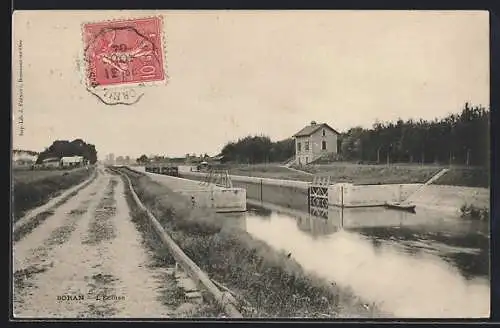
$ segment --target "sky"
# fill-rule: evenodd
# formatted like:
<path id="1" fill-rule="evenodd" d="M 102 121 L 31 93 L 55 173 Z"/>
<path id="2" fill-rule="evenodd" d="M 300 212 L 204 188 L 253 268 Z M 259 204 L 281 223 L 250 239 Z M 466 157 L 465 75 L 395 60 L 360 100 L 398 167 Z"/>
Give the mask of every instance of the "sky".
<path id="1" fill-rule="evenodd" d="M 432 119 L 461 111 L 465 102 L 489 106 L 489 20 L 487 11 L 160 11 L 16 11 L 13 21 L 13 77 L 18 76 L 21 65 L 23 78 L 22 86 L 13 81 L 13 148 L 41 151 L 55 140 L 72 140 L 78 137 L 95 145 L 100 159 L 109 154 L 137 157 L 143 154 L 156 154 L 168 156 L 183 156 L 188 153 L 216 155 L 226 143 L 248 135 L 265 134 L 275 141 L 288 138 L 312 121 L 324 122 L 342 132 L 354 126 L 371 127 L 374 122 L 414 118 Z M 163 15 L 168 84 L 143 87 L 144 95 L 135 105 L 106 105 L 87 91 L 82 80 L 82 23 L 146 16 Z M 22 87 L 22 124 L 18 122 L 20 113 L 17 102 Z M 18 42 L 22 40 L 22 65 L 19 61 Z"/>

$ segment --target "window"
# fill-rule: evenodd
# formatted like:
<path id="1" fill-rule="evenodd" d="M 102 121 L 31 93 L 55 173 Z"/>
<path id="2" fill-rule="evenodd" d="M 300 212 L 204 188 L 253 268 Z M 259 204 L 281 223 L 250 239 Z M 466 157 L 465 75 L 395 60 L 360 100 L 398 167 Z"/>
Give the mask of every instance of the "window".
<path id="1" fill-rule="evenodd" d="M 299 143 L 301 142 L 297 143 L 297 148 L 298 152 L 301 152 L 301 143 Z"/>
<path id="2" fill-rule="evenodd" d="M 309 151 L 309 143 L 307 140 L 305 143 L 305 151 Z"/>
<path id="3" fill-rule="evenodd" d="M 325 135 L 325 130 L 323 128 L 322 133 L 322 135 L 325 136 L 326 134 Z"/>
<path id="4" fill-rule="evenodd" d="M 322 150 L 326 150 L 326 141 L 322 141 Z"/>

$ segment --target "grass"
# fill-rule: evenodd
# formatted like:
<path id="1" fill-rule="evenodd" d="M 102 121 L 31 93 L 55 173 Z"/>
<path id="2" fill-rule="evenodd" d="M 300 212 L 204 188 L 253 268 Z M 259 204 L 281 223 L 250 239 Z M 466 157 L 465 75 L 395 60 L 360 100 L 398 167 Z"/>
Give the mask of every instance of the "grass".
<path id="1" fill-rule="evenodd" d="M 452 169 L 435 182 L 435 184 L 442 185 L 450 185 L 472 187 L 476 187 L 489 188 L 490 184 L 490 177 L 489 170 L 482 168 L 452 168 Z"/>
<path id="2" fill-rule="evenodd" d="M 13 207 L 14 221 L 16 221 L 24 215 L 30 209 L 40 206 L 45 203 L 51 198 L 59 195 L 62 191 L 80 183 L 87 179 L 92 173 L 94 169 L 87 169 L 83 168 L 66 171 L 13 171 Z"/>
<path id="3" fill-rule="evenodd" d="M 360 184 L 380 184 L 403 183 L 423 183 L 429 179 L 441 169 L 431 166 L 383 165 L 374 165 L 358 164 L 342 163 L 344 164 L 326 165 L 317 165 L 304 168 L 308 172 L 319 175 L 328 175 L 332 177 L 333 181 L 340 182 L 346 182 Z"/>
<path id="4" fill-rule="evenodd" d="M 23 225 L 19 228 L 13 232 L 13 236 L 12 238 L 14 242 L 17 242 L 32 231 L 39 225 L 46 220 L 46 219 L 54 214 L 54 211 L 50 210 L 49 211 L 45 211 L 39 214 L 27 223 Z"/>
<path id="5" fill-rule="evenodd" d="M 49 178 L 58 177 L 68 175 L 68 173 L 73 173 L 79 171 L 86 170 L 83 168 L 75 168 L 77 169 L 69 170 L 54 169 L 52 170 L 21 170 L 13 169 L 13 179 L 14 183 L 20 182 L 27 183 L 32 183 Z"/>
<path id="6" fill-rule="evenodd" d="M 167 246 L 163 244 L 153 228 L 146 214 L 138 208 L 132 196 L 130 189 L 126 187 L 125 191 L 126 199 L 130 209 L 130 213 L 132 221 L 141 235 L 142 245 L 147 248 L 152 256 L 152 261 L 148 265 L 153 268 L 159 267 L 172 268 L 176 263 Z M 164 273 L 163 276 L 162 286 L 160 292 L 160 299 L 162 304 L 170 308 L 176 308 L 175 314 L 182 317 L 186 313 L 178 313 L 177 309 L 181 308 L 186 302 L 190 302 L 186 298 L 184 291 L 178 285 L 175 280 L 173 273 Z M 188 314 L 192 317 L 221 317 L 221 311 L 211 302 L 195 305 L 193 310 Z"/>
<path id="7" fill-rule="evenodd" d="M 86 240 L 83 241 L 84 244 L 96 245 L 104 241 L 114 239 L 116 236 L 116 231 L 111 219 L 116 214 L 116 209 L 115 188 L 118 182 L 114 179 L 109 182 L 109 183 L 106 189 L 104 197 L 100 201 L 92 216 L 89 226 L 89 233 Z"/>
<path id="8" fill-rule="evenodd" d="M 312 176 L 306 173 L 302 173 L 288 169 L 280 164 L 256 164 L 252 165 L 238 164 L 233 164 L 228 166 L 229 173 L 233 175 L 237 175 L 258 177 L 279 179 L 283 179 L 303 181 L 312 181 Z"/>
<path id="9" fill-rule="evenodd" d="M 294 168 L 316 175 L 331 176 L 334 182 L 348 182 L 358 184 L 381 184 L 404 183 L 423 183 L 428 180 L 435 174 L 447 166 L 430 165 L 406 164 L 376 165 L 339 162 L 330 164 L 321 164 Z M 258 164 L 254 165 L 236 164 L 227 165 L 230 174 L 247 176 L 304 181 L 310 182 L 313 178 L 311 175 L 291 170 L 278 164 Z M 449 172 L 448 172 L 435 182 L 435 184 L 487 188 L 490 180 L 488 170 L 480 168 L 451 167 Z"/>
<path id="10" fill-rule="evenodd" d="M 67 195 L 61 199 L 53 206 L 50 209 L 40 213 L 30 220 L 21 226 L 13 232 L 13 241 L 17 242 L 21 239 L 26 235 L 32 231 L 42 223 L 49 217 L 53 215 L 55 209 L 64 204 L 73 197 L 77 195 L 80 190 L 76 190 Z M 73 215 L 75 214 L 72 210 L 69 214 Z"/>
<path id="11" fill-rule="evenodd" d="M 245 231 L 225 226 L 221 217 L 207 209 L 191 208 L 189 199 L 153 181 L 148 176 L 125 169 L 121 169 L 131 177 L 134 188 L 142 202 L 149 208 L 165 229 L 192 260 L 213 279 L 220 282 L 238 294 L 252 306 L 253 310 L 241 309 L 245 317 L 317 317 L 321 316 L 332 317 L 338 316 L 342 306 L 351 312 L 362 313 L 369 316 L 368 310 L 364 307 L 360 300 L 349 291 L 343 289 L 303 270 L 301 266 L 292 258 L 288 258 L 286 253 L 276 251 L 265 243 L 254 238 Z"/>

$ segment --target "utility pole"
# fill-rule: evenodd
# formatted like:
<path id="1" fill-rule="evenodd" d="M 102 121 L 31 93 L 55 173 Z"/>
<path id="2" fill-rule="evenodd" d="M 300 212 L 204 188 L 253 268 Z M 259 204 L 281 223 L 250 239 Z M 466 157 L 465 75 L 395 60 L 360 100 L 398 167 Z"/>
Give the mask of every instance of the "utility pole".
<path id="1" fill-rule="evenodd" d="M 380 164 L 380 151 L 381 147 L 378 147 L 377 152 L 377 164 Z"/>
<path id="2" fill-rule="evenodd" d="M 470 149 L 467 149 L 466 161 L 466 165 L 469 166 L 470 160 Z"/>

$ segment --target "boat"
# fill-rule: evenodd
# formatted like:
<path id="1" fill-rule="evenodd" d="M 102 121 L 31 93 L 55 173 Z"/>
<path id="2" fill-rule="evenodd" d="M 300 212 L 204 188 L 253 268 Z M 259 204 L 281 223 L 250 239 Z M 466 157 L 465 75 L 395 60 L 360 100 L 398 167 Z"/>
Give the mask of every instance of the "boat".
<path id="1" fill-rule="evenodd" d="M 411 212 L 413 212 L 414 214 L 416 205 L 408 203 L 389 202 L 386 202 L 385 205 L 386 208 L 393 209 L 401 210 Z"/>

